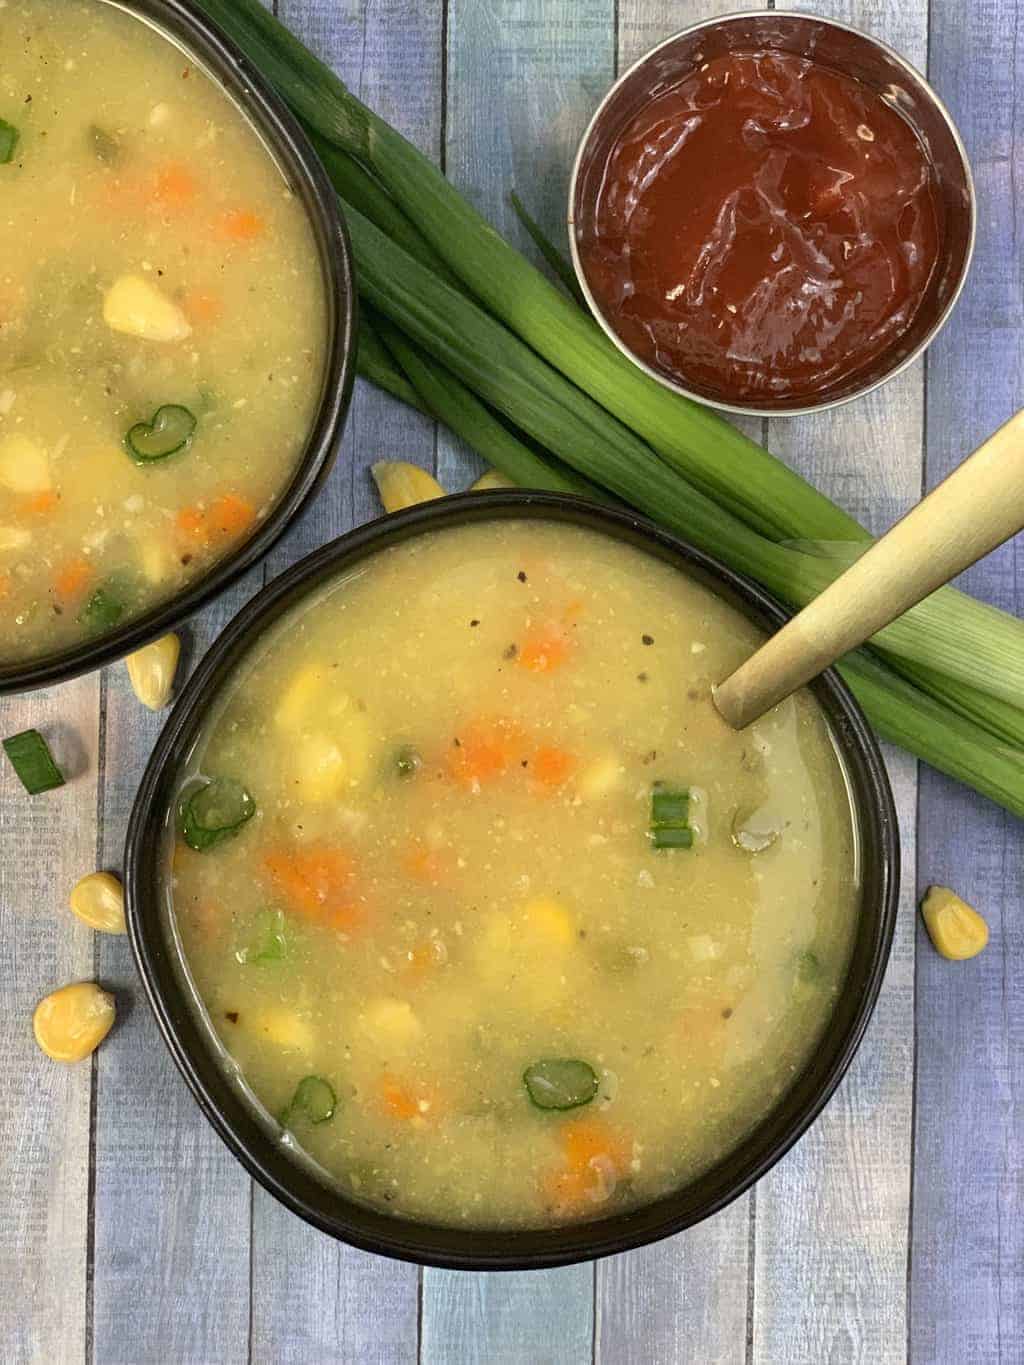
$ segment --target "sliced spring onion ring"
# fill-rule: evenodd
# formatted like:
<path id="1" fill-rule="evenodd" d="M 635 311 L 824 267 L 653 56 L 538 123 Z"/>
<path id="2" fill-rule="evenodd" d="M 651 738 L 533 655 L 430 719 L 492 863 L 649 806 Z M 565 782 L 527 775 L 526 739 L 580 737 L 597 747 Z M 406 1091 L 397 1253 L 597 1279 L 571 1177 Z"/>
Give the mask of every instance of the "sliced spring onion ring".
<path id="1" fill-rule="evenodd" d="M 240 829 L 256 812 L 256 804 L 248 790 L 241 783 L 229 778 L 215 778 L 207 781 L 184 798 L 179 805 L 179 827 L 186 844 L 196 852 L 204 852 L 237 833 Z"/>
<path id="2" fill-rule="evenodd" d="M 295 1117 L 305 1118 L 311 1123 L 316 1124 L 328 1121 L 334 1116 L 337 1105 L 337 1096 L 332 1086 L 323 1078 L 317 1075 L 308 1075 L 300 1081 L 289 1104 L 280 1116 L 280 1122 L 283 1127 L 290 1127 Z"/>
<path id="3" fill-rule="evenodd" d="M 594 1070 L 583 1060 L 569 1058 L 540 1059 L 523 1071 L 523 1081 L 531 1102 L 538 1108 L 548 1110 L 566 1110 L 582 1106 L 592 1101 L 598 1091 L 598 1078 Z"/>
<path id="4" fill-rule="evenodd" d="M 30 729 L 2 740 L 4 750 L 27 792 L 33 795 L 65 785 L 65 779 L 54 759 L 45 740 L 36 729 Z"/>
<path id="5" fill-rule="evenodd" d="M 185 449 L 191 444 L 197 424 L 197 419 L 189 409 L 181 405 L 171 404 L 159 407 L 149 422 L 141 421 L 131 427 L 125 437 L 125 448 L 136 462 L 143 463 L 164 459 Z"/>
<path id="6" fill-rule="evenodd" d="M 674 788 L 661 781 L 654 783 L 652 789 L 649 835 L 654 848 L 659 849 L 691 848 L 693 844 L 693 830 L 688 824 L 689 790 L 685 788 Z"/>

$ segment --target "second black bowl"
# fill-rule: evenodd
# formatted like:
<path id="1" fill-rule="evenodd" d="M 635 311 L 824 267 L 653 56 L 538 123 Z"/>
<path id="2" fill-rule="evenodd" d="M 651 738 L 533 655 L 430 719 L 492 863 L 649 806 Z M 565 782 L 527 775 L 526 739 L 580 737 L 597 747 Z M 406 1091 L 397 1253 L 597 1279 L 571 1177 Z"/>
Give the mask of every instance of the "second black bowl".
<path id="1" fill-rule="evenodd" d="M 258 132 L 309 217 L 322 276 L 327 328 L 319 399 L 302 451 L 289 482 L 258 529 L 187 588 L 111 632 L 49 655 L 0 666 L 0 696 L 62 682 L 120 658 L 174 628 L 219 595 L 262 558 L 313 499 L 330 470 L 347 413 L 355 372 L 356 295 L 350 243 L 334 189 L 301 127 L 274 90 L 234 44 L 190 0 L 119 0 L 121 7 L 147 21 L 183 49 L 221 87 Z"/>
<path id="2" fill-rule="evenodd" d="M 143 777 L 131 817 L 125 860 L 129 932 L 137 965 L 163 1037 L 205 1115 L 248 1171 L 291 1210 L 334 1237 L 366 1250 L 430 1265 L 485 1270 L 549 1267 L 621 1252 L 681 1231 L 726 1206 L 778 1161 L 819 1114 L 850 1064 L 874 1007 L 891 948 L 899 877 L 899 846 L 895 810 L 882 758 L 859 708 L 832 669 L 811 684 L 845 768 L 855 818 L 861 894 L 859 920 L 846 982 L 815 1053 L 781 1101 L 737 1148 L 695 1181 L 650 1205 L 592 1221 L 545 1229 L 497 1232 L 436 1226 L 385 1215 L 355 1202 L 317 1176 L 312 1162 L 295 1160 L 281 1148 L 277 1126 L 259 1112 L 224 1066 L 181 954 L 166 894 L 166 841 L 182 766 L 201 735 L 216 698 L 250 648 L 306 595 L 377 552 L 425 533 L 489 521 L 528 518 L 587 528 L 656 556 L 709 588 L 767 632 L 778 628 L 787 614 L 756 585 L 639 517 L 566 496 L 523 491 L 460 495 L 426 503 L 359 528 L 317 551 L 286 572 L 243 608 L 201 663 L 173 709 Z"/>

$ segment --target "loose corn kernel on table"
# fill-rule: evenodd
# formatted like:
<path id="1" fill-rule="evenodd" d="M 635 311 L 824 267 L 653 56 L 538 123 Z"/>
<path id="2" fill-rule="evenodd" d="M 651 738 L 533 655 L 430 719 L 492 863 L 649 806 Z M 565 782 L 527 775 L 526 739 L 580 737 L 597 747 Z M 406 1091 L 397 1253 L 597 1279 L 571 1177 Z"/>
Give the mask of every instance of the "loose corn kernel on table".
<path id="1" fill-rule="evenodd" d="M 922 1362 L 1024 1361 L 1024 1018 L 1023 845 L 1020 823 L 899 753 L 888 756 L 902 824 L 905 886 L 895 948 L 880 1004 L 856 1063 L 821 1120 L 768 1178 L 713 1220 L 673 1240 L 614 1260 L 544 1273 L 476 1277 L 394 1264 L 336 1245 L 283 1211 L 230 1158 L 180 1082 L 141 998 L 125 939 L 95 936 L 65 909 L 71 886 L 94 867 L 118 867 L 130 801 L 162 718 L 141 707 L 122 667 L 0 706 L 0 733 L 36 726 L 57 737 L 73 778 L 64 789 L 28 801 L 6 763 L 0 770 L 0 922 L 4 1003 L 0 1065 L 0 1361 L 192 1363 L 280 1362 L 607 1362 Z M 955 317 L 927 358 L 871 397 L 821 418 L 754 424 L 755 434 L 873 528 L 880 530 L 1024 402 L 1024 301 L 1017 208 L 1024 127 L 1024 0 L 993 0 L 967 9 L 955 0 L 818 0 L 805 7 L 864 27 L 925 67 L 960 125 L 978 177 L 980 235 L 973 273 Z M 373 105 L 443 163 L 450 177 L 524 249 L 530 249 L 507 201 L 514 187 L 551 233 L 558 234 L 575 141 L 615 72 L 661 38 L 694 20 L 734 9 L 734 0 L 364 0 L 278 0 L 278 13 Z M 315 546 L 379 510 L 367 467 L 379 458 L 417 461 L 452 489 L 468 485 L 477 466 L 444 430 L 360 385 L 339 464 L 314 510 L 266 564 L 193 624 L 191 663 L 261 582 Z M 118 997 L 119 1022 L 91 1063 L 63 1069 L 37 1051 L 29 1021 L 37 998 L 67 980 L 95 977 Z M 932 950 L 914 905 L 927 883 L 950 884 L 986 915 L 992 940 L 978 959 L 951 964 Z M 970 589 L 1010 610 L 1024 608 L 1024 572 L 1011 543 L 967 575 Z"/>

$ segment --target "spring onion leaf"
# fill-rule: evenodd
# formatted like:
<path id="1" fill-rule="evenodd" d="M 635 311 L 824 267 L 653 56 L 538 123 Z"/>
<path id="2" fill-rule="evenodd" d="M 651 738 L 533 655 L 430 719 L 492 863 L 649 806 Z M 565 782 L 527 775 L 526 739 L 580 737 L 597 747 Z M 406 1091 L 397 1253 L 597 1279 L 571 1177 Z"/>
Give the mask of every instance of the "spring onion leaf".
<path id="1" fill-rule="evenodd" d="M 538 223 L 530 214 L 515 191 L 511 191 L 509 197 L 514 211 L 539 252 L 551 269 L 581 308 L 586 309 L 587 305 L 571 264 L 548 237 Z"/>
<path id="2" fill-rule="evenodd" d="M 243 965 L 260 965 L 282 961 L 288 954 L 288 940 L 285 930 L 285 917 L 282 911 L 267 910 L 262 913 L 256 932 L 248 944 L 235 952 L 236 961 Z"/>
<path id="3" fill-rule="evenodd" d="M 566 1110 L 582 1106 L 592 1101 L 598 1091 L 598 1077 L 590 1065 L 578 1059 L 554 1058 L 537 1060 L 523 1071 L 523 1082 L 532 1103 L 538 1108 L 546 1110 Z"/>
<path id="4" fill-rule="evenodd" d="M 17 128 L 0 118 L 0 165 L 8 164 L 12 161 L 19 138 L 19 132 Z"/>
<path id="5" fill-rule="evenodd" d="M 137 463 L 143 464 L 164 459 L 186 449 L 191 445 L 197 424 L 197 419 L 189 409 L 181 405 L 171 404 L 159 407 L 150 420 L 137 422 L 126 432 L 125 445 L 128 452 Z"/>
<path id="6" fill-rule="evenodd" d="M 256 812 L 256 804 L 250 793 L 241 783 L 229 778 L 212 778 L 182 799 L 179 805 L 179 828 L 187 845 L 197 852 L 205 852 L 238 833 L 241 828 Z"/>
<path id="7" fill-rule="evenodd" d="M 33 795 L 65 785 L 65 779 L 54 759 L 45 740 L 37 730 L 30 729 L 3 739 L 3 747 L 17 775 L 28 793 Z"/>
<path id="8" fill-rule="evenodd" d="M 309 1075 L 300 1081 L 289 1104 L 280 1116 L 280 1122 L 283 1127 L 291 1127 L 296 1118 L 303 1118 L 315 1125 L 329 1120 L 335 1115 L 337 1104 L 337 1096 L 332 1086 L 323 1078 L 317 1075 Z"/>

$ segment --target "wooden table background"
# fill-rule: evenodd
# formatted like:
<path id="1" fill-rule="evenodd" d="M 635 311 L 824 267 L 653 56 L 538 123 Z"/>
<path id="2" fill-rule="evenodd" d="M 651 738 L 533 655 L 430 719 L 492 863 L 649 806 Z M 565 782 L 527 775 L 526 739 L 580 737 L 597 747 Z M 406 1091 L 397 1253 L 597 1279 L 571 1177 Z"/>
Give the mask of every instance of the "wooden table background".
<path id="1" fill-rule="evenodd" d="M 755 1189 L 705 1225 L 655 1247 L 602 1262 L 538 1274 L 472 1275 L 401 1266 L 333 1243 L 283 1210 L 228 1155 L 180 1082 L 140 994 L 126 939 L 92 935 L 65 910 L 72 881 L 95 866 L 118 868 L 134 786 L 161 722 L 136 704 L 121 665 L 42 694 L 0 702 L 0 734 L 36 724 L 51 734 L 75 778 L 64 790 L 28 801 L 5 764 L 0 775 L 0 1361 L 226 1365 L 230 1362 L 557 1362 L 834 1363 L 1024 1361 L 1024 950 L 1022 825 L 900 753 L 889 757 L 902 828 L 904 891 L 891 968 L 864 1046 L 838 1094 L 811 1132 Z M 926 358 L 880 392 L 825 417 L 767 422 L 757 435 L 878 531 L 1024 402 L 1024 247 L 1019 180 L 1024 170 L 1024 0 L 817 0 L 794 5 L 852 22 L 890 43 L 929 75 L 957 119 L 972 158 L 979 197 L 979 243 L 972 274 L 953 321 Z M 278 0 L 282 17 L 371 104 L 441 162 L 472 201 L 524 247 L 506 196 L 515 187 L 552 233 L 560 233 L 571 154 L 588 117 L 617 70 L 662 37 L 698 18 L 734 8 L 730 0 Z M 193 659 L 266 577 L 379 509 L 365 467 L 378 457 L 419 461 L 452 490 L 466 485 L 476 464 L 445 431 L 360 385 L 336 470 L 314 509 L 265 566 L 192 625 Z M 28 1022 L 37 997 L 69 979 L 95 976 L 118 994 L 119 1025 L 89 1065 L 55 1067 L 36 1051 Z M 979 960 L 953 966 L 934 954 L 914 914 L 918 887 L 951 881 L 987 915 L 992 942 Z M 1019 613 L 1024 587 L 1018 541 L 967 575 L 972 591 Z"/>

